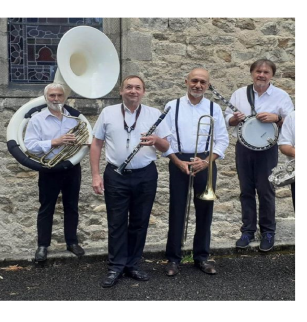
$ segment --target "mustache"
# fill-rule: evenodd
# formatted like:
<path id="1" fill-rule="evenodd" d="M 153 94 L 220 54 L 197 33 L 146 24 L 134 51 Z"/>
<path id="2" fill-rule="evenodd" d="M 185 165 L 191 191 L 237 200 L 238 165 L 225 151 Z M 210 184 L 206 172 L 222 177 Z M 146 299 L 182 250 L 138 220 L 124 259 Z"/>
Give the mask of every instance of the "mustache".
<path id="1" fill-rule="evenodd" d="M 55 111 L 60 111 L 61 113 L 64 105 L 65 104 L 58 103 L 54 103 L 48 102 L 47 105 L 49 107 Z"/>

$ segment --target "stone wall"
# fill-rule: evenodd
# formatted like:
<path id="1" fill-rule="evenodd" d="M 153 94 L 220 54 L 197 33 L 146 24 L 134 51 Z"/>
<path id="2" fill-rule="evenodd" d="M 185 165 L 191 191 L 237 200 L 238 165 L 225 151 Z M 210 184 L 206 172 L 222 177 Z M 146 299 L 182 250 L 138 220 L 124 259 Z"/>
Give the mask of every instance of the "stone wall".
<path id="1" fill-rule="evenodd" d="M 249 71 L 250 64 L 260 58 L 268 58 L 275 62 L 278 68 L 273 83 L 288 92 L 294 101 L 295 89 L 295 60 L 294 56 L 295 36 L 295 20 L 288 18 L 231 19 L 221 18 L 136 18 L 122 20 L 122 42 L 121 65 L 123 78 L 129 74 L 137 74 L 144 78 L 147 91 L 143 103 L 162 109 L 167 102 L 185 94 L 184 78 L 192 68 L 202 66 L 209 70 L 212 83 L 224 97 L 229 98 L 234 90 L 251 82 Z M 4 19 L 0 19 L 0 114 L 0 165 L 1 169 L 0 182 L 0 260 L 18 256 L 30 258 L 36 247 L 36 214 L 39 206 L 38 201 L 37 173 L 20 165 L 8 152 L 6 146 L 6 129 L 9 121 L 15 111 L 29 100 L 29 96 L 21 95 L 7 85 L 7 71 L 3 67 L 6 63 L 6 25 Z M 241 222 L 238 181 L 234 161 L 234 139 L 230 138 L 230 143 L 225 159 L 217 162 L 218 172 L 217 194 L 219 198 L 215 203 L 212 231 L 212 241 L 218 243 L 226 240 L 234 242 L 240 235 L 239 229 Z M 107 252 L 107 225 L 104 198 L 96 195 L 92 191 L 88 156 L 82 162 L 82 183 L 80 197 L 80 213 L 79 238 L 82 245 L 87 249 L 95 249 L 103 252 Z M 151 217 L 147 240 L 147 247 L 165 246 L 168 223 L 168 160 L 160 157 L 157 162 L 159 173 L 158 190 Z M 74 97 L 68 103 L 83 111 L 93 126 L 99 113 L 104 106 L 116 102 L 116 100 L 98 100 L 92 101 Z M 276 213 L 278 222 L 294 219 L 290 189 L 287 187 L 277 189 L 277 208 Z M 66 248 L 63 236 L 63 212 L 59 196 L 54 219 L 53 233 L 51 249 L 56 251 Z M 194 227 L 192 208 L 189 238 L 191 240 Z M 206 96 L 211 99 L 215 99 L 209 91 Z M 280 155 L 281 162 L 285 159 Z"/>

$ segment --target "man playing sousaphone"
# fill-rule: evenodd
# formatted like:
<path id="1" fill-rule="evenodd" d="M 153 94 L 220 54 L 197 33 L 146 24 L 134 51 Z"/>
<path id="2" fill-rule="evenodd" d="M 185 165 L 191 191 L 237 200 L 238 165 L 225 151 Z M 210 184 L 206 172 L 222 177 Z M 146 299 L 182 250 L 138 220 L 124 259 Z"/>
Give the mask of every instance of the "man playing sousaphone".
<path id="1" fill-rule="evenodd" d="M 240 198 L 242 210 L 242 218 L 241 237 L 236 243 L 236 248 L 246 248 L 253 239 L 257 228 L 257 208 L 255 196 L 255 192 L 257 191 L 259 203 L 259 224 L 262 237 L 259 249 L 262 251 L 269 251 L 274 246 L 274 237 L 276 228 L 275 215 L 275 189 L 268 179 L 273 168 L 276 167 L 278 160 L 278 144 L 273 144 L 270 148 L 265 150 L 249 148 L 245 146 L 238 140 L 236 144 L 236 165 L 241 191 Z M 288 94 L 284 91 L 274 86 L 271 81 L 276 71 L 276 67 L 274 63 L 267 59 L 261 59 L 256 61 L 251 65 L 250 69 L 253 85 L 249 87 L 251 89 L 250 100 L 248 96 L 247 86 L 241 88 L 235 91 L 231 98 L 230 103 L 237 108 L 240 112 L 234 112 L 229 106 L 225 112 L 226 125 L 234 127 L 233 136 L 238 138 L 238 129 L 241 122 L 249 115 L 255 114 L 257 119 L 262 123 L 276 123 L 278 127 L 282 126 L 283 120 L 293 109 L 293 104 Z M 250 133 L 246 130 L 250 136 L 256 136 L 260 133 Z M 251 98 L 254 98 L 254 104 L 250 104 L 249 101 L 253 102 Z"/>
<path id="2" fill-rule="evenodd" d="M 78 204 L 81 179 L 81 171 L 80 162 L 69 169 L 58 172 L 39 171 L 39 201 L 41 205 L 38 212 L 37 222 L 38 240 L 38 247 L 35 256 L 35 261 L 40 262 L 47 260 L 47 248 L 50 246 L 52 229 L 53 216 L 57 199 L 61 191 L 64 210 L 64 233 L 67 246 L 67 250 L 79 257 L 83 255 L 84 251 L 78 243 L 77 233 L 78 219 Z M 54 149 L 47 158 L 52 158 L 60 152 L 63 146 L 73 144 L 76 140 L 75 134 L 66 134 L 79 123 L 75 118 L 65 117 L 70 115 L 66 109 L 61 107 L 65 101 L 65 91 L 61 84 L 52 83 L 45 87 L 44 94 L 47 104 L 47 108 L 32 116 L 26 130 L 24 142 L 26 147 L 30 153 L 40 157 Z"/>

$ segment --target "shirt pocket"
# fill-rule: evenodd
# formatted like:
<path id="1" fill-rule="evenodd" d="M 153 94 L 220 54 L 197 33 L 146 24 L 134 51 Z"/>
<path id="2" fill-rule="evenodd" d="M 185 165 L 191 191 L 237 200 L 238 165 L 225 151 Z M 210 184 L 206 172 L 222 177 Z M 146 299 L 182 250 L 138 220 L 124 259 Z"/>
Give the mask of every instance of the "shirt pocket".
<path id="1" fill-rule="evenodd" d="M 68 120 L 71 122 L 66 122 L 63 124 L 61 132 L 64 134 L 70 131 L 79 124 L 78 120 Z"/>
<path id="2" fill-rule="evenodd" d="M 150 131 L 153 126 L 153 122 L 149 123 L 151 122 L 142 121 L 144 122 L 140 122 L 139 127 L 137 123 L 136 129 L 138 126 L 138 130 L 141 136 L 141 134 L 146 134 Z M 152 133 L 150 134 L 155 134 L 155 131 Z"/>

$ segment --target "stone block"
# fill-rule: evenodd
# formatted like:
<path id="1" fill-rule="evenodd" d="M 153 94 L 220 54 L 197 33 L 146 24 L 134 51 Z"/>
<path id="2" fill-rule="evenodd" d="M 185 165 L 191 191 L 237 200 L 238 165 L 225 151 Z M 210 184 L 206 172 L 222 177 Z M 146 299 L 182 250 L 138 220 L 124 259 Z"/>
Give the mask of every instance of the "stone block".
<path id="1" fill-rule="evenodd" d="M 128 33 L 127 38 L 127 39 L 123 41 L 123 58 L 126 59 L 134 60 L 139 61 L 148 61 L 152 60 L 152 47 L 151 49 L 152 36 L 147 34 L 143 34 L 139 32 L 131 32 L 133 33 Z"/>

